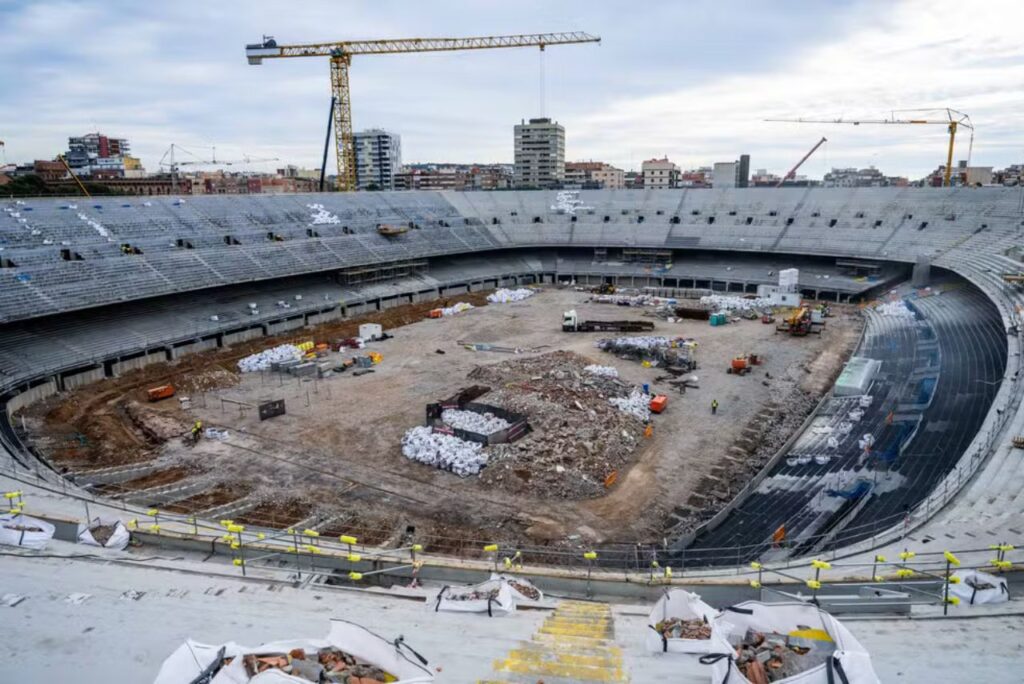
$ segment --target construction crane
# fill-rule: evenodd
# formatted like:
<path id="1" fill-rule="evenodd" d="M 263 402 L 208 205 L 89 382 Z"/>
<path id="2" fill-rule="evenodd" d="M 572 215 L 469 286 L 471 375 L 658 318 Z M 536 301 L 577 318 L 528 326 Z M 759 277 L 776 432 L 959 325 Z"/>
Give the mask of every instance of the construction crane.
<path id="1" fill-rule="evenodd" d="M 216 160 L 216 148 L 212 147 L 212 158 L 208 160 L 200 158 L 186 148 L 172 143 L 161 159 L 159 165 L 163 167 L 168 167 L 172 182 L 172 192 L 177 192 L 177 173 L 180 166 L 194 165 L 215 166 L 230 166 L 236 164 L 245 164 L 263 162 L 278 161 L 278 158 L 257 158 L 246 155 L 240 160 Z M 183 161 L 176 160 L 175 151 L 181 150 L 195 158 Z"/>
<path id="2" fill-rule="evenodd" d="M 971 131 L 969 148 L 967 158 L 969 162 L 973 147 L 974 127 L 968 115 L 950 108 L 940 109 L 920 109 L 892 110 L 889 118 L 850 120 L 842 118 L 832 119 L 766 119 L 771 122 L 812 123 L 864 125 L 874 124 L 887 125 L 943 125 L 947 127 L 949 138 L 943 185 L 947 187 L 951 185 L 951 179 L 954 145 L 958 129 L 965 128 Z M 925 113 L 932 112 L 942 112 L 946 117 L 933 119 L 898 118 L 897 115 L 909 112 Z"/>
<path id="3" fill-rule="evenodd" d="M 796 164 L 793 168 L 785 174 L 775 187 L 778 188 L 782 187 L 787 179 L 794 178 L 797 170 L 827 141 L 827 137 L 822 137 Z"/>
<path id="4" fill-rule="evenodd" d="M 92 197 L 81 181 L 72 170 L 63 154 L 59 154 L 57 158 L 62 164 L 69 175 L 75 182 L 85 197 L 90 198 Z"/>
<path id="5" fill-rule="evenodd" d="M 260 65 L 263 59 L 306 57 L 330 57 L 330 73 L 333 99 L 332 106 L 332 117 L 335 130 L 335 143 L 338 172 L 338 189 L 344 191 L 355 190 L 356 184 L 355 155 L 349 82 L 349 68 L 354 55 L 364 55 L 436 52 L 526 47 L 537 47 L 543 51 L 547 46 L 601 42 L 599 37 L 581 32 L 554 33 L 454 38 L 422 38 L 351 41 L 289 45 L 279 45 L 272 36 L 264 36 L 262 42 L 245 46 L 249 64 Z"/>

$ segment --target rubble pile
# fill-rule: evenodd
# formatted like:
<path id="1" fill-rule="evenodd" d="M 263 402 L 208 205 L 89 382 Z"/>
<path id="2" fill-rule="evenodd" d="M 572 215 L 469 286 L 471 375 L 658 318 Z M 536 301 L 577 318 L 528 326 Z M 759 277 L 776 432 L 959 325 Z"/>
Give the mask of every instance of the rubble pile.
<path id="1" fill-rule="evenodd" d="M 584 371 L 593 375 L 610 378 L 618 378 L 619 376 L 618 370 L 612 366 L 605 366 L 597 364 L 592 364 L 585 367 Z"/>
<path id="2" fill-rule="evenodd" d="M 452 591 L 446 594 L 446 599 L 451 601 L 494 600 L 498 598 L 500 591 L 500 586 L 489 589 L 475 589 L 461 593 L 456 593 Z"/>
<path id="3" fill-rule="evenodd" d="M 666 639 L 686 639 L 707 640 L 711 638 L 711 625 L 701 618 L 686 619 L 677 617 L 670 617 L 655 624 L 655 630 Z"/>
<path id="4" fill-rule="evenodd" d="M 700 300 L 701 305 L 710 310 L 717 311 L 743 311 L 755 309 L 757 310 L 769 308 L 773 306 L 770 299 L 757 297 L 751 298 L 714 294 L 701 297 Z"/>
<path id="5" fill-rule="evenodd" d="M 441 420 L 450 427 L 484 435 L 489 435 L 509 427 L 509 422 L 490 413 L 479 413 L 472 411 L 449 409 L 442 412 Z"/>
<path id="6" fill-rule="evenodd" d="M 877 314 L 884 316 L 912 319 L 916 317 L 914 313 L 906 304 L 903 299 L 895 301 L 882 303 L 874 309 Z"/>
<path id="7" fill-rule="evenodd" d="M 645 422 L 650 419 L 650 395 L 643 393 L 639 388 L 634 388 L 627 397 L 613 397 L 608 400 L 610 404 L 616 407 L 621 411 L 630 415 L 634 416 L 640 420 Z"/>
<path id="8" fill-rule="evenodd" d="M 464 302 L 459 302 L 449 307 L 441 308 L 441 314 L 446 317 L 458 314 L 471 309 L 475 308 L 472 304 Z"/>
<path id="9" fill-rule="evenodd" d="M 487 301 L 491 303 L 506 303 L 522 301 L 534 295 L 536 291 L 526 288 L 512 289 L 500 288 L 487 296 Z"/>
<path id="10" fill-rule="evenodd" d="M 517 441 L 488 447 L 488 467 L 481 474 L 481 483 L 515 492 L 527 492 L 535 496 L 577 499 L 597 496 L 605 492 L 605 480 L 610 474 L 627 465 L 643 440 L 643 422 L 635 416 L 622 412 L 608 402 L 609 398 L 628 396 L 632 387 L 618 379 L 586 372 L 591 360 L 571 352 L 557 351 L 529 358 L 518 357 L 496 364 L 474 368 L 467 376 L 475 382 L 497 388 L 486 395 L 486 402 L 527 417 L 533 431 Z"/>
<path id="11" fill-rule="evenodd" d="M 736 648 L 736 666 L 752 684 L 767 684 L 789 678 L 816 667 L 824 662 L 834 649 L 828 648 L 833 642 L 814 641 L 780 634 L 767 634 L 748 629 L 742 641 Z"/>
<path id="12" fill-rule="evenodd" d="M 539 601 L 541 598 L 541 592 L 531 584 L 521 582 L 510 578 L 506 580 L 511 587 L 530 600 Z"/>
<path id="13" fill-rule="evenodd" d="M 239 370 L 243 373 L 264 371 L 269 369 L 273 363 L 279 363 L 283 361 L 289 361 L 301 358 L 303 353 L 298 346 L 290 344 L 283 344 L 276 347 L 270 348 L 249 356 L 244 357 L 238 361 Z"/>
<path id="14" fill-rule="evenodd" d="M 693 351 L 696 346 L 695 340 L 679 337 L 672 338 L 661 336 L 627 336 L 615 338 L 603 338 L 596 341 L 595 346 L 602 350 L 615 355 L 619 358 L 648 361 L 653 365 L 679 366 L 691 371 L 696 368 Z"/>
<path id="15" fill-rule="evenodd" d="M 403 454 L 409 459 L 451 472 L 462 477 L 478 474 L 488 461 L 488 456 L 484 452 L 481 444 L 466 441 L 453 436 L 433 432 L 430 427 L 418 426 L 407 431 L 401 441 Z"/>
<path id="16" fill-rule="evenodd" d="M 380 668 L 369 664 L 360 662 L 354 657 L 336 648 L 329 647 L 319 649 L 315 656 L 300 648 L 291 649 L 288 653 L 246 654 L 241 657 L 246 674 L 251 678 L 269 670 L 275 669 L 299 679 L 314 682 L 338 682 L 368 684 L 382 684 L 390 679 L 390 675 Z"/>

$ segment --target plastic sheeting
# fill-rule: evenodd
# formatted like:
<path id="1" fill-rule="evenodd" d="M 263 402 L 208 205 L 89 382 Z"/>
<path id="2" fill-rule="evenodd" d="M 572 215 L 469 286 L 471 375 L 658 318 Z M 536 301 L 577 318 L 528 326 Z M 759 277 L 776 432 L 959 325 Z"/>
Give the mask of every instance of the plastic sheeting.
<path id="1" fill-rule="evenodd" d="M 453 409 L 443 410 L 441 417 L 442 421 L 451 427 L 483 435 L 489 435 L 509 427 L 509 422 L 490 413 L 479 413 L 472 411 Z"/>
<path id="2" fill-rule="evenodd" d="M 333 619 L 326 639 L 299 639 L 267 643 L 257 647 L 247 647 L 231 642 L 220 645 L 209 645 L 187 640 L 164 661 L 153 684 L 190 684 L 217 659 L 220 649 L 224 648 L 224 657 L 234 657 L 234 661 L 214 675 L 209 684 L 290 684 L 294 683 L 309 684 L 309 680 L 292 676 L 280 670 L 268 670 L 250 679 L 245 672 L 242 656 L 249 653 L 287 653 L 296 647 L 312 654 L 322 648 L 333 647 L 384 670 L 395 677 L 394 684 L 418 684 L 433 681 L 433 674 L 406 649 L 354 623 L 343 620 Z"/>
<path id="3" fill-rule="evenodd" d="M 717 311 L 743 311 L 753 309 L 763 309 L 772 307 L 772 303 L 771 299 L 758 297 L 754 298 L 747 298 L 743 297 L 713 294 L 704 296 L 700 298 L 701 305 L 710 310 Z"/>
<path id="4" fill-rule="evenodd" d="M 619 378 L 619 371 L 614 367 L 595 364 L 591 364 L 584 368 L 584 372 L 597 376 L 609 378 Z"/>
<path id="5" fill-rule="evenodd" d="M 516 606 L 514 595 L 508 583 L 503 580 L 489 580 L 469 587 L 458 587 L 444 586 L 432 602 L 428 602 L 428 607 L 434 611 L 442 611 L 483 613 L 493 617 L 504 616 L 515 612 Z"/>
<path id="6" fill-rule="evenodd" d="M 401 441 L 403 454 L 409 459 L 455 473 L 461 477 L 478 474 L 487 463 L 488 458 L 481 444 L 463 440 L 453 436 L 433 432 L 430 427 L 418 426 L 406 432 Z"/>
<path id="7" fill-rule="evenodd" d="M 644 393 L 638 388 L 634 388 L 628 397 L 615 397 L 608 400 L 610 404 L 618 408 L 619 410 L 634 416 L 641 420 L 647 422 L 650 418 L 650 395 Z"/>
<path id="8" fill-rule="evenodd" d="M 116 518 L 105 518 L 99 517 L 94 519 L 79 534 L 78 541 L 82 544 L 120 550 L 126 548 L 130 541 L 130 533 L 124 524 Z M 93 531 L 100 527 L 112 527 L 113 531 L 107 540 L 102 544 L 94 537 Z"/>
<path id="9" fill-rule="evenodd" d="M 711 652 L 725 652 L 720 649 L 729 649 L 728 643 L 719 632 L 721 628 L 714 625 L 714 620 L 718 612 L 707 604 L 696 594 L 680 589 L 674 589 L 666 592 L 654 605 L 648 617 L 648 630 L 645 637 L 645 645 L 648 651 L 702 655 Z M 711 625 L 712 630 L 711 639 L 664 638 L 656 629 L 657 624 L 672 617 L 687 620 L 701 620 Z M 696 672 L 701 671 L 698 662 L 692 662 L 690 668 Z"/>
<path id="10" fill-rule="evenodd" d="M 459 302 L 449 307 L 446 307 L 441 309 L 442 316 L 452 316 L 475 308 L 472 304 L 464 302 Z"/>
<path id="11" fill-rule="evenodd" d="M 52 524 L 40 519 L 30 517 L 20 514 L 8 514 L 0 515 L 0 544 L 11 546 L 16 546 L 40 550 L 45 548 L 49 541 L 54 536 L 55 528 Z"/>
<path id="12" fill-rule="evenodd" d="M 508 303 L 521 301 L 533 296 L 536 292 L 528 288 L 511 289 L 501 288 L 492 293 L 487 296 L 487 301 L 491 303 Z"/>
<path id="13" fill-rule="evenodd" d="M 848 629 L 832 616 L 812 605 L 801 603 L 776 603 L 768 604 L 749 600 L 731 607 L 716 616 L 714 624 L 729 641 L 742 639 L 748 629 L 764 633 L 788 634 L 795 631 L 814 630 L 824 632 L 831 638 L 832 642 L 823 642 L 823 646 L 834 648 L 823 663 L 787 678 L 776 680 L 775 684 L 831 684 L 836 681 L 851 684 L 881 684 L 872 667 L 869 654 Z M 731 648 L 724 652 L 728 655 L 711 664 L 713 682 L 745 682 L 750 683 L 730 661 L 734 652 Z M 839 663 L 845 676 L 845 681 L 837 673 L 835 663 Z"/>
<path id="14" fill-rule="evenodd" d="M 958 577 L 960 581 L 956 583 L 950 583 L 949 588 L 950 595 L 960 598 L 962 606 L 1008 602 L 1009 596 L 1006 579 L 976 570 L 965 570 L 955 572 L 953 576 Z"/>
<path id="15" fill-rule="evenodd" d="M 283 344 L 243 358 L 238 361 L 238 367 L 242 373 L 263 371 L 270 369 L 272 363 L 300 359 L 303 353 L 297 346 L 289 344 Z"/>

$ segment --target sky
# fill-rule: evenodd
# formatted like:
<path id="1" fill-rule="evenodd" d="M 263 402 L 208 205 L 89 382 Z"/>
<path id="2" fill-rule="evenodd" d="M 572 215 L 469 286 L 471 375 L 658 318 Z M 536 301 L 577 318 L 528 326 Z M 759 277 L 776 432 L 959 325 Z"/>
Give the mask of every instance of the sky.
<path id="1" fill-rule="evenodd" d="M 258 66 L 247 65 L 243 47 L 269 33 L 282 44 L 340 40 L 583 31 L 602 37 L 601 44 L 413 55 L 355 56 L 350 74 L 355 129 L 381 127 L 401 134 L 404 162 L 512 162 L 513 124 L 544 114 L 566 127 L 566 160 L 601 160 L 631 170 L 648 158 L 667 156 L 685 169 L 751 154 L 751 167 L 782 174 L 823 136 L 829 140 L 800 171 L 816 178 L 832 167 L 875 166 L 888 174 L 920 178 L 945 162 L 947 135 L 943 126 L 865 126 L 765 122 L 770 118 L 883 119 L 894 110 L 950 107 L 967 113 L 976 128 L 972 147 L 968 130 L 958 137 L 956 158 L 998 168 L 1024 161 L 1024 1 L 902 0 L 675 1 L 537 0 L 498 1 L 304 0 L 300 3 L 256 0 L 145 2 L 126 0 L 29 2 L 0 0 L 0 136 L 3 162 L 49 159 L 66 148 L 67 137 L 93 131 L 127 139 L 148 170 L 156 171 L 171 142 L 207 159 L 215 145 L 218 160 L 279 159 L 234 166 L 234 170 L 271 170 L 284 164 L 319 167 L 330 97 L 327 58 L 269 60 Z M 936 111 L 896 116 L 944 116 Z"/>

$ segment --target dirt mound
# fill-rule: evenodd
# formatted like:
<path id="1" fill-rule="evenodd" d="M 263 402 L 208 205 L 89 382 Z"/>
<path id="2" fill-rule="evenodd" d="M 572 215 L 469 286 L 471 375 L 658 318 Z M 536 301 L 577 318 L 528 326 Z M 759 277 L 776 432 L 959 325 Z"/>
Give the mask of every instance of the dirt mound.
<path id="1" fill-rule="evenodd" d="M 524 359 L 514 359 L 494 365 L 474 368 L 468 378 L 499 388 L 479 400 L 528 416 L 533 432 L 517 442 L 489 447 L 489 462 L 479 478 L 487 485 L 540 497 L 578 499 L 599 496 L 606 491 L 606 481 L 613 481 L 615 473 L 630 462 L 643 441 L 644 423 L 609 404 L 608 398 L 628 395 L 631 387 L 620 380 L 592 375 L 583 370 L 592 360 L 572 352 L 559 351 Z"/>
<path id="2" fill-rule="evenodd" d="M 134 401 L 129 401 L 125 406 L 126 413 L 132 422 L 148 439 L 158 445 L 185 434 L 190 424 L 179 418 L 157 410 L 150 406 Z"/>

